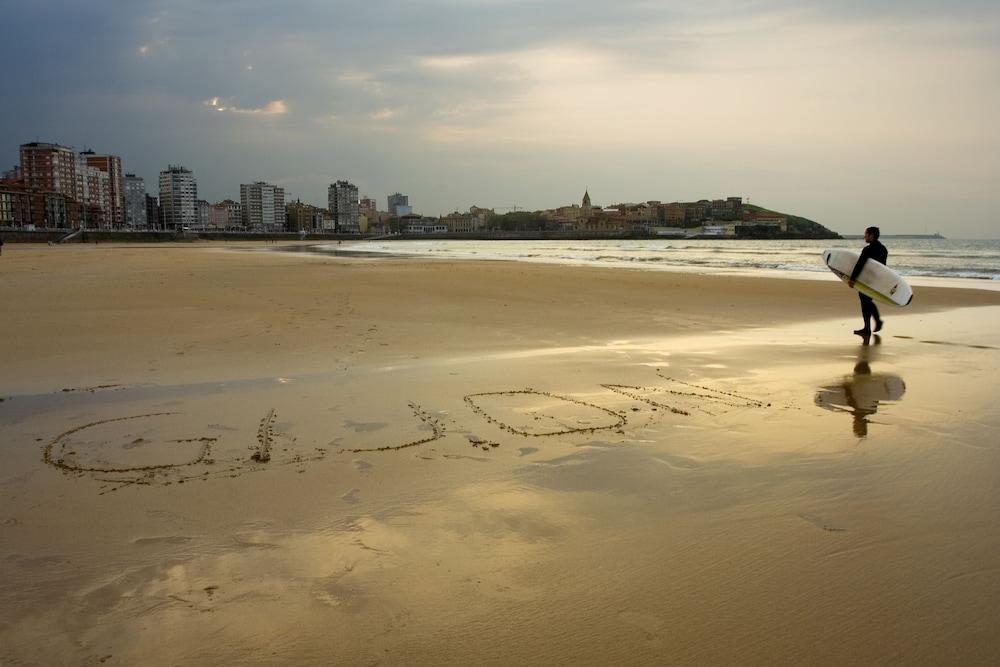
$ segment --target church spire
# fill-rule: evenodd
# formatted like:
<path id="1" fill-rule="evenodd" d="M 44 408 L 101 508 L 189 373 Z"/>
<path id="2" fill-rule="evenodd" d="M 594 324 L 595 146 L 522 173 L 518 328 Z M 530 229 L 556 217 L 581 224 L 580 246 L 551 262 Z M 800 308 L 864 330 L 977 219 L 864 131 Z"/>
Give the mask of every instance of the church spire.
<path id="1" fill-rule="evenodd" d="M 586 189 L 583 197 L 582 204 L 583 207 L 591 207 L 591 200 L 589 194 L 589 189 Z"/>

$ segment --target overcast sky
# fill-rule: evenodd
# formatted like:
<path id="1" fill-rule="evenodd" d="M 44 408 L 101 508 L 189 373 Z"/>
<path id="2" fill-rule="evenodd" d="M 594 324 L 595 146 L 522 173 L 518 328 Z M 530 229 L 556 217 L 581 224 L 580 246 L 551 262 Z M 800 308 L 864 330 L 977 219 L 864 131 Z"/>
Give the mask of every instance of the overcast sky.
<path id="1" fill-rule="evenodd" d="M 158 172 L 171 162 L 193 169 L 203 199 L 238 198 L 240 183 L 262 180 L 286 187 L 286 197 L 325 206 L 327 184 L 347 178 L 384 208 L 389 192 L 407 193 L 416 212 L 434 215 L 471 206 L 549 208 L 579 201 L 587 188 L 595 204 L 656 200 L 679 201 L 740 195 L 768 208 L 803 215 L 847 234 L 877 223 L 885 233 L 940 232 L 950 237 L 1000 237 L 1000 5 L 994 0 L 839 0 L 701 0 L 697 3 L 649 0 L 373 0 L 346 2 L 326 0 L 0 0 L 0 60 L 4 63 L 0 101 L 0 167 L 16 164 L 19 143 L 43 140 L 115 154 L 156 193 Z"/>

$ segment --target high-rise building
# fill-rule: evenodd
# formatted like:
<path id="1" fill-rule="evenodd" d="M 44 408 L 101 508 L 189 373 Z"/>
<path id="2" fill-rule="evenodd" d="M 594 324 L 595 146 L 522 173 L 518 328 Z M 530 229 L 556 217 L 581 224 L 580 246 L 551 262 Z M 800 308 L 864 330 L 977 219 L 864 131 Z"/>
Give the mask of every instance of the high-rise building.
<path id="1" fill-rule="evenodd" d="M 20 167 L 21 175 L 27 187 L 46 192 L 58 193 L 77 199 L 77 181 L 76 176 L 77 156 L 73 149 L 56 144 L 39 142 L 34 142 L 20 145 Z"/>
<path id="2" fill-rule="evenodd" d="M 249 230 L 270 232 L 281 231 L 285 230 L 286 218 L 284 196 L 284 189 L 264 182 L 256 182 L 252 184 L 241 184 L 240 189 L 244 224 Z"/>
<path id="3" fill-rule="evenodd" d="M 191 171 L 180 165 L 169 165 L 167 170 L 161 171 L 159 176 L 160 194 L 159 202 L 164 229 L 169 230 L 179 230 L 185 227 L 193 227 L 198 225 L 199 218 L 197 188 L 195 177 Z"/>
<path id="4" fill-rule="evenodd" d="M 113 227 L 120 227 L 125 224 L 124 181 L 121 158 L 113 155 L 100 155 L 88 150 L 80 153 L 80 159 L 86 166 L 98 169 L 107 175 L 105 192 L 100 193 L 102 201 L 98 202 L 104 210 L 104 216 L 107 224 Z"/>
<path id="5" fill-rule="evenodd" d="M 397 192 L 388 196 L 388 211 L 391 215 L 398 216 L 406 215 L 412 213 L 412 209 L 409 206 L 408 196 Z M 397 207 L 405 207 L 405 210 L 397 211 Z"/>
<path id="6" fill-rule="evenodd" d="M 161 229 L 162 227 L 161 215 L 158 198 L 147 194 L 145 198 L 146 210 L 146 218 L 148 227 L 152 229 Z"/>
<path id="7" fill-rule="evenodd" d="M 356 231 L 358 227 L 359 203 L 359 190 L 356 186 L 346 181 L 340 180 L 328 187 L 328 208 L 334 219 L 335 231 Z"/>
<path id="8" fill-rule="evenodd" d="M 133 174 L 125 174 L 125 224 L 131 229 L 142 229 L 148 226 L 147 220 L 146 191 L 144 179 Z"/>
<path id="9" fill-rule="evenodd" d="M 81 204 L 82 223 L 84 228 L 108 228 L 111 224 L 110 212 L 112 207 L 111 202 L 110 174 L 95 166 L 88 165 L 85 154 L 79 154 L 76 169 L 76 190 L 75 197 Z"/>

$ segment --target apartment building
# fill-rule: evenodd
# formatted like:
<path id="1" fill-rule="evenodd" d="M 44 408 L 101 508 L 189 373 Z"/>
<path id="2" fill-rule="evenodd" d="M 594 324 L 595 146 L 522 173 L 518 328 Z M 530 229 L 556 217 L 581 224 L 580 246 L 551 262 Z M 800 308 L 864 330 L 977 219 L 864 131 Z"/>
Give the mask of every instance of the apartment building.
<path id="1" fill-rule="evenodd" d="M 388 211 L 390 215 L 399 216 L 408 215 L 413 211 L 409 204 L 408 196 L 397 192 L 389 195 L 387 198 Z M 406 210 L 396 210 L 402 207 Z"/>
<path id="2" fill-rule="evenodd" d="M 230 199 L 227 199 L 213 204 L 210 208 L 208 226 L 213 229 L 230 230 L 239 229 L 243 228 L 243 207 L 240 203 Z"/>
<path id="3" fill-rule="evenodd" d="M 240 190 L 243 220 L 245 227 L 251 231 L 273 232 L 285 230 L 286 218 L 284 195 L 284 189 L 264 182 L 256 182 L 251 184 L 241 184 Z"/>
<path id="4" fill-rule="evenodd" d="M 343 180 L 339 180 L 328 187 L 328 209 L 334 219 L 335 231 L 340 232 L 357 232 L 359 228 L 358 217 L 360 212 L 359 191 L 356 185 Z"/>
<path id="5" fill-rule="evenodd" d="M 76 171 L 78 160 L 76 153 L 72 148 L 51 143 L 33 142 L 20 145 L 20 174 L 26 186 L 39 191 L 57 193 L 73 198 L 77 197 L 77 184 Z"/>
<path id="6" fill-rule="evenodd" d="M 143 229 L 148 227 L 146 199 L 147 194 L 144 179 L 134 174 L 125 174 L 124 180 L 125 202 L 125 226 L 134 229 Z"/>
<path id="7" fill-rule="evenodd" d="M 80 152 L 80 161 L 85 167 L 95 169 L 107 176 L 95 178 L 101 182 L 101 187 L 96 198 L 91 202 L 99 205 L 102 209 L 106 226 L 119 228 L 125 225 L 126 221 L 125 206 L 125 184 L 121 158 L 114 155 L 100 155 L 90 150 Z M 87 170 L 81 167 L 78 172 Z M 85 203 L 89 200 L 83 199 Z"/>
<path id="8" fill-rule="evenodd" d="M 163 227 L 168 230 L 180 230 L 197 226 L 199 222 L 199 213 L 197 203 L 197 184 L 193 173 L 181 165 L 169 165 L 167 169 L 159 173 L 159 189 L 160 193 L 159 202 Z"/>

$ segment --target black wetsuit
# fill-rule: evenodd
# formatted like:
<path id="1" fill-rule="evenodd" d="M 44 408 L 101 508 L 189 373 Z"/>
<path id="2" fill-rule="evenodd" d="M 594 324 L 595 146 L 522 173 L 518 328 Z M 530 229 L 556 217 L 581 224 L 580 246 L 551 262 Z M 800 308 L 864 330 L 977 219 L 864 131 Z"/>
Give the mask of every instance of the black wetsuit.
<path id="1" fill-rule="evenodd" d="M 888 251 L 880 241 L 875 239 L 863 249 L 850 277 L 850 281 L 855 281 L 862 270 L 865 263 L 869 259 L 877 261 L 883 265 L 887 264 Z M 859 292 L 862 315 L 864 325 L 863 330 L 871 331 L 870 320 L 873 317 L 877 326 L 881 321 L 880 314 L 874 301 L 871 297 Z"/>

